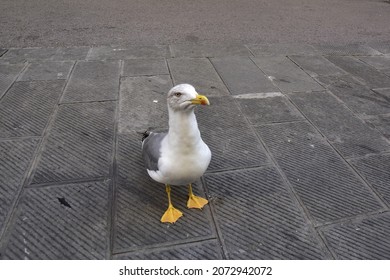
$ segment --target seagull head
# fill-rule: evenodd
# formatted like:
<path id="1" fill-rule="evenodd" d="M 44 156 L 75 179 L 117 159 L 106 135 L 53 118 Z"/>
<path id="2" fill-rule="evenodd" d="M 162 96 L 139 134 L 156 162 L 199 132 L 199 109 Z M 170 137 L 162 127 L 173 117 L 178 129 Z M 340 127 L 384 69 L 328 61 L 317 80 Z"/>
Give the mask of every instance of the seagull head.
<path id="1" fill-rule="evenodd" d="M 193 109 L 196 105 L 210 105 L 208 98 L 206 96 L 198 94 L 193 86 L 188 84 L 179 84 L 172 88 L 168 93 L 167 99 L 168 105 L 172 110 L 177 111 L 184 111 Z"/>

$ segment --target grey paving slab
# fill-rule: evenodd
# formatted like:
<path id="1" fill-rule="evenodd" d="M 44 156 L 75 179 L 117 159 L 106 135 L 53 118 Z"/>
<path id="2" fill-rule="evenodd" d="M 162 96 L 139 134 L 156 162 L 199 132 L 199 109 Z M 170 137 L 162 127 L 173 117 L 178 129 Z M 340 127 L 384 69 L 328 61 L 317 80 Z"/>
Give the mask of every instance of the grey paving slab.
<path id="1" fill-rule="evenodd" d="M 339 98 L 353 111 L 363 117 L 373 115 L 390 113 L 390 100 L 389 102 L 390 94 L 388 97 L 380 92 L 374 91 L 356 80 L 349 75 L 342 75 L 344 76 L 330 77 L 317 77 L 318 81 Z"/>
<path id="2" fill-rule="evenodd" d="M 215 97 L 210 99 L 211 106 L 204 108 L 198 108 L 197 113 L 198 125 L 204 142 L 210 147 L 212 154 L 212 159 L 208 171 L 210 172 L 218 170 L 243 168 L 261 166 L 269 164 L 269 161 L 262 146 L 251 129 L 239 107 L 232 97 Z"/>
<path id="3" fill-rule="evenodd" d="M 215 213 L 215 220 L 220 232 L 221 238 L 225 248 L 228 259 L 325 259 L 330 258 L 330 254 L 326 251 L 318 236 L 314 233 L 314 229 L 309 225 L 293 196 L 278 173 L 270 166 L 269 168 L 231 172 L 220 174 L 211 174 L 206 176 L 206 180 L 208 192 L 212 199 L 212 206 Z"/>
<path id="4" fill-rule="evenodd" d="M 367 125 L 361 120 L 355 116 L 341 103 L 327 92 L 320 92 L 316 93 L 299 93 L 291 95 L 291 99 L 300 109 L 316 126 L 345 157 L 352 157 L 361 156 L 372 153 L 378 153 L 390 150 L 390 145 L 377 130 L 373 129 Z"/>
<path id="5" fill-rule="evenodd" d="M 64 93 L 62 101 L 64 103 L 70 102 L 116 100 L 118 97 L 119 82 L 120 70 L 120 61 L 80 61 L 76 64 Z"/>
<path id="6" fill-rule="evenodd" d="M 370 124 L 381 132 L 386 138 L 390 140 L 390 115 L 381 115 L 377 116 L 373 117 L 375 118 L 371 118 L 367 120 L 365 121 Z"/>
<path id="7" fill-rule="evenodd" d="M 261 70 L 263 70 L 278 87 L 284 92 L 307 91 L 318 91 L 323 90 L 323 87 L 320 85 L 301 69 L 287 57 L 283 56 L 273 56 L 271 57 L 254 57 L 253 60 Z"/>
<path id="8" fill-rule="evenodd" d="M 85 60 L 90 49 L 90 47 L 68 47 L 66 48 L 58 48 L 55 54 L 51 59 L 55 61 L 64 61 Z"/>
<path id="9" fill-rule="evenodd" d="M 18 81 L 40 80 L 50 80 L 63 79 L 67 79 L 72 68 L 75 62 L 57 62 L 47 61 L 45 62 L 34 62 L 30 63 L 23 73 L 19 76 Z"/>
<path id="10" fill-rule="evenodd" d="M 124 63 L 122 76 L 128 76 L 159 75 L 170 75 L 165 58 L 146 59 L 137 59 L 125 60 Z"/>
<path id="11" fill-rule="evenodd" d="M 229 95 L 228 90 L 215 70 L 209 59 L 205 58 L 176 58 L 174 59 L 169 59 L 168 61 L 173 80 L 175 84 L 186 83 L 192 84 L 199 92 L 208 96 L 220 96 Z"/>
<path id="12" fill-rule="evenodd" d="M 23 49 L 15 48 L 11 48 L 0 59 L 0 61 L 14 64 L 17 63 L 21 63 L 26 61 L 45 60 L 50 60 L 56 54 L 57 50 L 56 48 L 21 48 Z"/>
<path id="13" fill-rule="evenodd" d="M 350 55 L 380 55 L 381 53 L 369 46 L 358 43 L 351 43 L 349 44 L 315 44 L 313 45 L 318 52 L 323 55 L 341 56 Z"/>
<path id="14" fill-rule="evenodd" d="M 50 117 L 54 111 L 56 105 L 62 93 L 65 82 L 64 80 L 58 80 L 54 81 L 37 81 L 15 82 L 7 93 L 0 101 L 0 138 L 6 138 L 20 136 L 41 136 L 46 125 Z"/>
<path id="15" fill-rule="evenodd" d="M 356 167 L 360 174 L 364 176 L 368 182 L 386 202 L 390 205 L 390 190 L 389 186 L 390 182 L 390 154 L 385 154 L 381 155 L 378 155 L 352 160 L 352 164 Z"/>
<path id="16" fill-rule="evenodd" d="M 366 63 L 379 70 L 390 70 L 390 56 L 362 56 L 358 59 Z"/>
<path id="17" fill-rule="evenodd" d="M 330 247 L 338 259 L 342 259 L 377 260 L 388 260 L 390 257 L 390 216 L 388 212 L 380 215 L 371 216 L 363 219 L 359 219 L 327 227 L 322 230 L 325 237 Z"/>
<path id="18" fill-rule="evenodd" d="M 276 94 L 272 95 L 259 95 L 249 98 L 248 95 L 244 95 L 239 98 L 235 98 L 240 105 L 242 111 L 252 124 L 260 124 L 278 122 L 294 121 L 298 120 L 302 120 L 305 118 L 300 113 L 288 100 L 284 95 L 280 94 Z"/>
<path id="19" fill-rule="evenodd" d="M 172 202 L 176 208 L 183 212 L 183 216 L 175 224 L 165 224 L 160 222 L 160 219 L 167 207 L 168 203 L 164 185 L 153 181 L 149 177 L 143 164 L 141 153 L 141 136 L 135 133 L 119 135 L 118 152 L 117 157 L 118 175 L 116 196 L 115 219 L 114 253 L 132 250 L 141 250 L 146 247 L 160 247 L 169 244 L 180 242 L 180 243 L 193 241 L 197 239 L 206 239 L 215 237 L 210 216 L 209 205 L 205 206 L 202 210 L 196 209 L 189 209 L 186 207 L 187 197 L 187 187 L 183 186 L 172 186 Z M 194 184 L 194 192 L 201 196 L 205 197 L 200 182 Z"/>
<path id="20" fill-rule="evenodd" d="M 370 66 L 360 61 L 356 58 L 352 57 L 344 57 L 328 56 L 326 58 L 339 67 L 355 76 L 360 80 L 365 83 L 371 88 L 383 88 L 390 87 L 390 77 L 389 77 Z"/>
<path id="21" fill-rule="evenodd" d="M 34 174 L 33 183 L 39 183 L 58 182 L 66 180 L 79 179 L 83 179 L 108 176 L 111 164 L 113 140 L 115 111 L 116 106 L 115 102 L 97 102 L 95 103 L 81 103 L 65 105 L 60 106 L 60 107 L 50 133 L 45 143 L 43 152 Z"/>
<path id="22" fill-rule="evenodd" d="M 273 44 L 251 44 L 247 45 L 248 47 L 255 56 L 276 56 L 285 55 L 283 56 L 290 55 L 314 55 L 319 53 L 312 45 L 307 44 L 291 43 L 287 44 L 283 43 L 275 43 Z"/>
<path id="23" fill-rule="evenodd" d="M 31 162 L 33 154 L 38 142 L 38 139 L 23 139 L 25 140 L 5 141 L 0 141 L 0 158 L 1 156 L 0 166 L 0 234 L 4 229 L 6 216 L 10 213 L 11 206 L 22 187 L 22 184 L 29 165 Z"/>
<path id="24" fill-rule="evenodd" d="M 373 42 L 369 43 L 369 46 L 380 52 L 384 54 L 390 54 L 390 41 L 384 41 L 380 42 Z"/>
<path id="25" fill-rule="evenodd" d="M 119 133 L 124 133 L 136 131 L 142 131 L 168 128 L 168 117 L 166 96 L 172 85 L 171 78 L 167 75 L 159 75 L 161 76 L 141 77 L 130 77 L 122 78 L 120 87 L 119 118 Z"/>
<path id="26" fill-rule="evenodd" d="M 19 74 L 25 66 L 24 64 L 16 64 L 12 65 L 4 64 L 0 64 L 0 98 L 16 79 Z"/>
<path id="27" fill-rule="evenodd" d="M 173 247 L 169 248 L 160 248 L 158 249 L 138 251 L 131 253 L 116 255 L 114 255 L 114 259 L 119 260 L 217 260 L 222 259 L 221 248 L 217 241 L 213 240 L 214 241 L 209 241 L 177 245 Z"/>
<path id="28" fill-rule="evenodd" d="M 0 58 L 7 50 L 8 49 L 4 49 L 0 48 Z"/>
<path id="29" fill-rule="evenodd" d="M 105 46 L 101 47 L 93 47 L 88 54 L 87 60 L 104 60 L 108 59 L 119 60 L 141 58 L 161 58 L 170 57 L 169 47 L 165 45 L 152 45 L 148 46 L 138 46 L 116 47 Z"/>
<path id="30" fill-rule="evenodd" d="M 324 76 L 337 76 L 341 75 L 346 74 L 346 72 L 329 61 L 322 56 L 317 56 L 297 55 L 293 55 L 288 57 L 291 59 L 308 73 L 311 77 Z"/>
<path id="31" fill-rule="evenodd" d="M 87 183 L 45 187 L 36 189 L 32 188 L 25 191 L 19 206 L 13 227 L 10 230 L 10 235 L 5 246 L 3 259 L 38 259 L 42 260 L 71 259 L 104 259 L 107 255 L 109 229 L 108 228 L 108 208 L 109 184 L 102 182 Z"/>
<path id="32" fill-rule="evenodd" d="M 208 44 L 204 44 L 198 43 L 200 44 L 175 44 L 169 45 L 172 53 L 172 57 L 183 57 L 200 58 L 209 57 L 242 56 L 247 56 L 251 55 L 250 51 L 244 45 L 240 44 L 226 44 L 218 45 Z"/>
<path id="33" fill-rule="evenodd" d="M 279 89 L 272 84 L 272 83 L 265 75 L 253 62 L 249 57 L 225 57 L 221 58 L 212 58 L 211 61 L 217 71 L 228 88 L 231 94 L 235 95 L 239 94 L 254 93 L 279 92 Z"/>
<path id="34" fill-rule="evenodd" d="M 258 126 L 257 130 L 280 167 L 295 190 L 316 225 L 330 222 L 335 220 L 382 209 L 382 204 L 376 197 L 368 186 L 366 186 L 350 167 L 316 131 L 312 126 L 305 122 L 289 123 Z"/>

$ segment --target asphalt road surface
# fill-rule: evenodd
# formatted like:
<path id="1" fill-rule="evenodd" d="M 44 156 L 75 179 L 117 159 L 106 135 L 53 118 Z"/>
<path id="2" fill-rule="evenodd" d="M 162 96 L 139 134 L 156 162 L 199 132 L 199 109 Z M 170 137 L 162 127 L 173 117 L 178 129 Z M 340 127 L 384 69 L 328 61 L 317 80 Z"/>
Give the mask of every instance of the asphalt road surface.
<path id="1" fill-rule="evenodd" d="M 0 0 L 0 47 L 18 47 L 118 45 L 134 44 L 141 45 L 203 42 L 212 43 L 350 43 L 373 41 L 385 41 L 390 39 L 390 2 L 385 0 L 238 0 L 63 0 Z"/>

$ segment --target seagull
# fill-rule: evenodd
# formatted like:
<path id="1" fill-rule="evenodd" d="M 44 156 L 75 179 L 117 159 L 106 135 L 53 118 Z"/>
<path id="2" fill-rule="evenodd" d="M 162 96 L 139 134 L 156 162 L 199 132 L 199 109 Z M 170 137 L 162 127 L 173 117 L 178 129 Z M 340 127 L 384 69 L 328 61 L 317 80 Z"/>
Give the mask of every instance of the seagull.
<path id="1" fill-rule="evenodd" d="M 145 132 L 142 141 L 142 157 L 149 176 L 154 180 L 165 185 L 168 198 L 168 208 L 163 215 L 160 221 L 163 223 L 174 223 L 184 214 L 173 206 L 171 200 L 171 185 L 188 185 L 188 196 L 187 207 L 201 209 L 208 203 L 207 199 L 194 195 L 192 188 L 192 183 L 199 179 L 207 169 L 211 159 L 211 152 L 209 148 L 203 141 L 198 127 L 194 109 L 199 105 L 211 105 L 206 96 L 198 94 L 193 86 L 188 84 L 180 84 L 173 87 L 167 94 L 167 101 L 169 117 L 169 127 L 168 132 L 163 133 L 151 132 Z"/>

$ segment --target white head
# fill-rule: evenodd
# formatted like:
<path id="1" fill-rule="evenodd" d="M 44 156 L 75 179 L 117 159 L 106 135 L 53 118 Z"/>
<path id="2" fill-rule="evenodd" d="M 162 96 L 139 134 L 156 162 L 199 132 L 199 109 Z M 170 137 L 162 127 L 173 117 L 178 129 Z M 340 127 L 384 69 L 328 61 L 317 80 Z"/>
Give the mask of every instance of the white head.
<path id="1" fill-rule="evenodd" d="M 171 89 L 168 93 L 167 99 L 168 107 L 175 111 L 179 110 L 183 111 L 193 109 L 197 105 L 210 105 L 209 101 L 206 96 L 200 95 L 198 94 L 193 86 L 188 84 L 179 84 Z"/>

